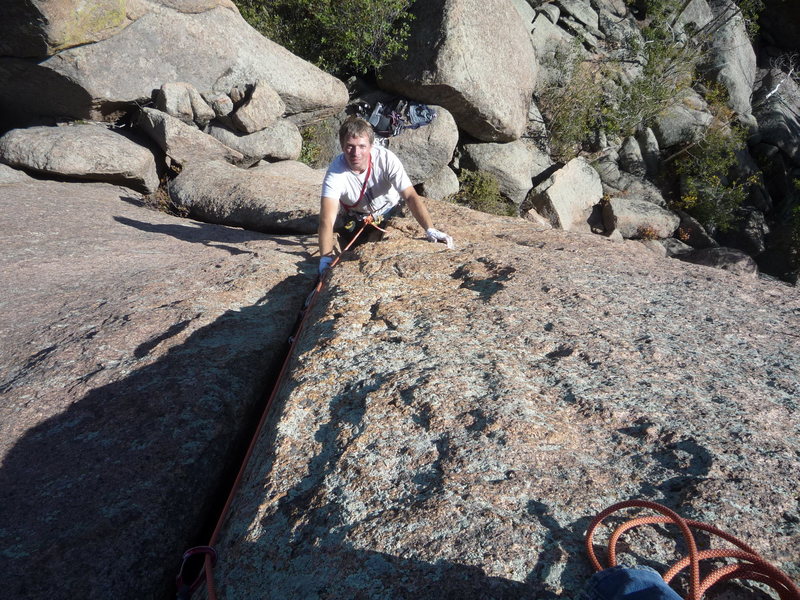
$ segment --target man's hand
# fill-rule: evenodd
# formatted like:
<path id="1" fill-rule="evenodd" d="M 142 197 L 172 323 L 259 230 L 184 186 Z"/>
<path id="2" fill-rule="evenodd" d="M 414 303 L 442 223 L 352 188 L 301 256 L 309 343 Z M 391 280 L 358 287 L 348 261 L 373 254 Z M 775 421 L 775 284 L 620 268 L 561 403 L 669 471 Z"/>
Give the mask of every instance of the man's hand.
<path id="1" fill-rule="evenodd" d="M 319 269 L 319 275 L 322 276 L 330 267 L 335 257 L 329 256 L 323 256 L 320 258 Z"/>
<path id="2" fill-rule="evenodd" d="M 426 230 L 426 236 L 429 242 L 438 242 L 445 243 L 448 249 L 454 249 L 454 243 L 451 236 L 432 227 L 431 227 Z"/>

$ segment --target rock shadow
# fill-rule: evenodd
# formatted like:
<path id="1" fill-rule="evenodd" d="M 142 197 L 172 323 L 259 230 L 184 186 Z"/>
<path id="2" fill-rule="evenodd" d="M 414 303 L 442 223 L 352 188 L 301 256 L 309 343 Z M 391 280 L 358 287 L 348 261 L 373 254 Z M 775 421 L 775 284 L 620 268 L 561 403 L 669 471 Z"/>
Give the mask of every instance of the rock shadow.
<path id="1" fill-rule="evenodd" d="M 309 274 L 299 274 L 280 282 L 252 306 L 226 312 L 150 363 L 104 386 L 91 390 L 65 410 L 25 432 L 7 454 L 0 469 L 0 561 L 4 575 L 4 596 L 11 598 L 171 598 L 182 551 L 195 544 L 204 543 L 225 498 L 271 383 L 288 349 L 287 338 L 313 281 Z M 145 358 L 161 339 L 137 347 L 137 354 Z"/>

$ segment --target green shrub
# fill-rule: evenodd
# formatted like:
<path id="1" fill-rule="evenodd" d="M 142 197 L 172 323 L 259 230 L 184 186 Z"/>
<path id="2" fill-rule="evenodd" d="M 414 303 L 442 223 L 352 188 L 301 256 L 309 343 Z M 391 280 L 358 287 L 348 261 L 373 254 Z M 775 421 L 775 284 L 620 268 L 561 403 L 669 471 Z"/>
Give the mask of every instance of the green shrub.
<path id="1" fill-rule="evenodd" d="M 234 0 L 245 19 L 262 34 L 324 70 L 342 76 L 365 73 L 383 66 L 393 58 L 405 54 L 411 16 L 408 9 L 414 0 Z"/>
<path id="2" fill-rule="evenodd" d="M 484 171 L 474 171 L 463 169 L 459 176 L 460 190 L 448 199 L 449 200 L 476 210 L 487 213 L 504 216 L 513 216 L 517 214 L 516 206 L 501 195 L 499 189 L 499 185 L 496 178 L 491 174 Z"/>

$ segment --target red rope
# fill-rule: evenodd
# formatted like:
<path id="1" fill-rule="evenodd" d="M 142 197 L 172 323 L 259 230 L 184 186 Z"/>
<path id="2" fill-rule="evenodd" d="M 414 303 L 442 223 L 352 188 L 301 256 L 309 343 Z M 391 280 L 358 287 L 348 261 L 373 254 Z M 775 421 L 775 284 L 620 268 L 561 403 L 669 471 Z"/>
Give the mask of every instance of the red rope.
<path id="1" fill-rule="evenodd" d="M 211 551 L 218 540 L 223 525 L 242 480 L 246 468 L 252 456 L 258 438 L 265 424 L 275 398 L 280 388 L 287 371 L 295 346 L 318 295 L 327 282 L 333 267 L 337 265 L 344 253 L 349 250 L 368 225 L 374 225 L 372 217 L 366 217 L 361 228 L 342 251 L 332 262 L 330 266 L 321 277 L 310 297 L 302 317 L 292 338 L 289 350 L 285 358 L 275 384 L 268 398 L 263 410 L 258 424 L 236 477 L 232 485 L 224 506 L 221 512 L 207 546 Z M 203 572 L 198 577 L 199 581 L 205 575 L 208 599 L 217 600 L 213 571 L 216 555 L 209 552 L 205 557 Z"/>
<path id="2" fill-rule="evenodd" d="M 800 590 L 787 575 L 762 558 L 754 549 L 737 538 L 713 526 L 697 521 L 685 519 L 670 509 L 658 503 L 640 500 L 630 500 L 610 506 L 595 517 L 587 529 L 585 544 L 590 560 L 597 572 L 604 568 L 595 554 L 593 540 L 595 531 L 605 518 L 621 509 L 632 507 L 646 508 L 659 512 L 664 516 L 637 517 L 624 522 L 614 530 L 608 541 L 608 557 L 609 567 L 617 566 L 616 545 L 623 533 L 637 526 L 651 524 L 673 524 L 678 526 L 686 542 L 689 554 L 673 564 L 662 577 L 667 584 L 686 567 L 690 566 L 690 592 L 687 600 L 700 600 L 707 590 L 717 583 L 731 579 L 745 579 L 759 581 L 774 589 L 782 600 L 800 600 Z M 705 531 L 723 539 L 737 547 L 737 549 L 709 549 L 698 551 L 691 528 Z M 701 581 L 699 561 L 712 558 L 734 558 L 741 562 L 725 565 L 713 571 Z"/>

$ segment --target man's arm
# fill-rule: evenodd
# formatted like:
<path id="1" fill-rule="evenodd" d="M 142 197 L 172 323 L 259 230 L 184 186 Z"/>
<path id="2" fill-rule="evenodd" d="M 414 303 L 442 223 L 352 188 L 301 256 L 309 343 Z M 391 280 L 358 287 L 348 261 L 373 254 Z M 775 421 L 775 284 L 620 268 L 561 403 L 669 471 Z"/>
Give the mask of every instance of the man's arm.
<path id="1" fill-rule="evenodd" d="M 426 206 L 425 199 L 417 193 L 413 186 L 409 186 L 400 192 L 401 196 L 405 200 L 417 222 L 425 229 L 427 239 L 432 242 L 440 242 L 446 244 L 447 248 L 452 249 L 455 247 L 451 236 L 434 228 L 432 220 Z"/>
<path id="2" fill-rule="evenodd" d="M 328 197 L 322 197 L 320 207 L 318 234 L 319 249 L 321 257 L 332 256 L 334 243 L 333 236 L 333 230 L 339 207 L 339 203 L 336 199 Z"/>

